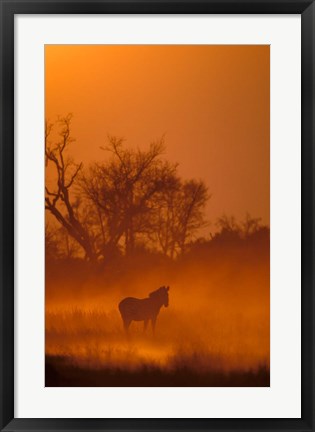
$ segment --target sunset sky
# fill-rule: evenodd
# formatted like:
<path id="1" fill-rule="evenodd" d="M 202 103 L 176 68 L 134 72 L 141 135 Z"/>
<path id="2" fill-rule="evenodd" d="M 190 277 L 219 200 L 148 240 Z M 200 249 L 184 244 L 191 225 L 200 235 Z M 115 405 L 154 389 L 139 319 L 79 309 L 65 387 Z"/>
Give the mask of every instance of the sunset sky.
<path id="1" fill-rule="evenodd" d="M 204 179 L 212 196 L 207 208 L 207 215 L 214 229 L 215 220 L 224 213 L 242 219 L 248 211 L 253 217 L 262 217 L 262 222 L 269 225 L 269 151 L 270 57 L 269 46 L 174 46 L 170 45 L 158 46 L 79 46 L 50 46 L 45 47 L 46 87 L 46 118 L 53 122 L 58 116 L 73 113 L 72 134 L 77 140 L 71 144 L 71 155 L 78 162 L 83 161 L 86 167 L 90 162 L 104 159 L 105 153 L 99 148 L 105 145 L 107 134 L 125 138 L 128 146 L 144 148 L 165 134 L 166 149 L 165 158 L 179 164 L 179 172 L 183 178 Z"/>

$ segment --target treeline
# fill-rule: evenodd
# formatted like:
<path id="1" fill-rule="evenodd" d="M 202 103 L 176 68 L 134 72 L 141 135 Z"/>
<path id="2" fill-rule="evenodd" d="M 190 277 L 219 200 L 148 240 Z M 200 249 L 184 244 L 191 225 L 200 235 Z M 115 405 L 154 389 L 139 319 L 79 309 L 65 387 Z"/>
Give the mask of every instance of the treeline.
<path id="1" fill-rule="evenodd" d="M 140 295 L 149 287 L 157 287 L 162 283 L 179 286 L 182 292 L 188 292 L 192 283 L 196 290 L 198 285 L 197 280 L 202 280 L 204 285 L 226 290 L 238 288 L 242 292 L 248 288 L 244 280 L 251 279 L 254 272 L 255 276 L 252 283 L 255 287 L 255 292 L 268 290 L 270 251 L 270 235 L 269 228 L 261 225 L 258 221 L 247 216 L 243 222 L 237 223 L 233 218 L 223 217 L 218 222 L 218 230 L 214 235 L 197 239 L 188 243 L 184 253 L 173 259 L 159 251 L 146 248 L 143 244 L 136 247 L 132 255 L 119 254 L 111 256 L 107 260 L 94 263 L 81 258 L 74 254 L 69 256 L 62 250 L 50 254 L 52 244 L 46 245 L 46 294 L 48 299 L 69 295 L 77 294 L 92 293 L 98 294 L 106 288 L 106 292 L 114 291 L 118 289 L 126 289 L 126 294 L 133 292 Z M 58 248 L 62 246 L 63 242 L 57 242 Z M 237 285 L 239 277 L 243 282 Z"/>
<path id="2" fill-rule="evenodd" d="M 209 198 L 208 190 L 203 181 L 193 179 L 189 180 L 182 180 L 178 173 L 177 164 L 170 163 L 162 157 L 165 149 L 164 138 L 151 144 L 148 150 L 128 149 L 123 140 L 109 136 L 107 146 L 102 149 L 107 154 L 103 162 L 96 162 L 85 169 L 82 163 L 77 164 L 67 156 L 68 147 L 74 141 L 70 134 L 71 115 L 61 119 L 54 125 L 46 123 L 45 144 L 46 167 L 54 169 L 54 181 L 46 181 L 45 208 L 54 218 L 61 231 L 46 225 L 46 239 L 47 253 L 52 255 L 83 256 L 90 261 L 100 261 L 117 254 L 131 255 L 141 245 L 173 258 L 184 252 L 187 245 L 198 231 L 207 224 L 204 217 L 205 206 Z M 52 139 L 53 126 L 58 128 L 57 139 Z"/>
<path id="3" fill-rule="evenodd" d="M 261 225 L 259 219 L 253 219 L 248 214 L 243 222 L 236 222 L 234 218 L 225 216 L 216 221 L 216 234 L 197 238 L 200 231 L 205 232 L 208 224 L 205 215 L 205 208 L 210 196 L 207 188 L 202 180 L 185 180 L 179 177 L 177 164 L 172 164 L 163 158 L 165 147 L 163 139 L 150 145 L 149 150 L 127 149 L 123 139 L 108 137 L 107 146 L 102 149 L 106 154 L 103 162 L 96 162 L 85 168 L 82 163 L 77 163 L 67 155 L 69 146 L 74 140 L 71 136 L 71 115 L 61 119 L 54 125 L 46 123 L 45 146 L 46 166 L 50 169 L 46 181 L 45 209 L 51 215 L 46 224 L 46 260 L 83 259 L 93 263 L 113 261 L 117 258 L 147 254 L 156 255 L 172 259 L 211 248 L 230 247 L 262 238 L 269 242 L 269 229 Z M 53 127 L 58 130 L 53 133 Z"/>

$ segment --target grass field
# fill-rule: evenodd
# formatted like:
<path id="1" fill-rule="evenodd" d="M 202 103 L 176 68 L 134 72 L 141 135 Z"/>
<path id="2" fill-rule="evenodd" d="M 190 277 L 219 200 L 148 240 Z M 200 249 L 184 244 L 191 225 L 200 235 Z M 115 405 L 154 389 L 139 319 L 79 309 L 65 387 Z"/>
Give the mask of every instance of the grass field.
<path id="1" fill-rule="evenodd" d="M 112 309 L 107 313 L 102 309 L 85 309 L 55 310 L 46 312 L 46 386 L 269 386 L 269 332 L 264 324 L 265 319 L 258 320 L 256 315 L 262 312 L 252 308 L 242 312 L 226 307 L 226 315 L 215 311 L 215 306 L 212 311 L 200 308 L 196 311 L 192 308 L 189 312 L 176 308 L 162 309 L 158 318 L 156 335 L 153 336 L 150 327 L 144 335 L 142 323 L 132 323 L 129 336 L 124 333 L 118 310 Z"/>

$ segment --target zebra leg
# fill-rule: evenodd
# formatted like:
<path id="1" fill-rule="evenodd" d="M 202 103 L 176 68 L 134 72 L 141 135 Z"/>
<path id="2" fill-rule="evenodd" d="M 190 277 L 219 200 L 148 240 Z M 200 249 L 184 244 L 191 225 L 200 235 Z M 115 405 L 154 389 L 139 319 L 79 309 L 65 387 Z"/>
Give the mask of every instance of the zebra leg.
<path id="1" fill-rule="evenodd" d="M 145 334 L 148 324 L 148 320 L 144 320 L 144 324 L 143 331 Z"/>
<path id="2" fill-rule="evenodd" d="M 157 317 L 153 317 L 151 320 L 152 330 L 154 336 L 155 334 L 155 329 L 156 321 Z"/>
<path id="3" fill-rule="evenodd" d="M 131 323 L 131 321 L 129 320 L 125 320 L 123 321 L 124 329 L 127 335 L 129 332 L 129 327 Z"/>

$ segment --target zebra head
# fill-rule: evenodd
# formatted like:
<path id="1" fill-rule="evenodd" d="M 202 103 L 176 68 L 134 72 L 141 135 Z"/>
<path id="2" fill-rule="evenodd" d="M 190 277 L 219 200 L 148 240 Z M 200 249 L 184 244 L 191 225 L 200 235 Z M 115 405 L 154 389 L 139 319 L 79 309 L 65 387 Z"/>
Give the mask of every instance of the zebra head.
<path id="1" fill-rule="evenodd" d="M 168 307 L 169 303 L 169 296 L 168 292 L 169 290 L 169 286 L 163 286 L 161 287 L 155 291 L 149 294 L 149 297 L 152 298 L 156 299 L 160 304 L 166 306 L 164 307 Z"/>

